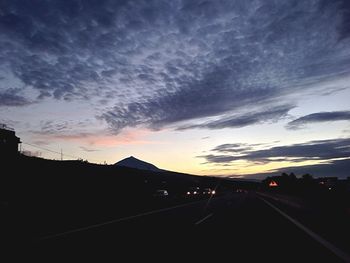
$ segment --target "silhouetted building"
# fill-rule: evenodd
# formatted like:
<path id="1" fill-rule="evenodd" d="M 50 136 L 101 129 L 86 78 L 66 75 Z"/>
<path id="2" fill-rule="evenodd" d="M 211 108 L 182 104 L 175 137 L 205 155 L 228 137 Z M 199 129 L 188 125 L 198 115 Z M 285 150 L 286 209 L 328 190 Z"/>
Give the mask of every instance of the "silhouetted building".
<path id="1" fill-rule="evenodd" d="M 0 124 L 0 156 L 3 157 L 12 157 L 17 155 L 18 153 L 18 146 L 21 142 L 19 138 L 15 135 L 15 131 L 7 127 L 3 124 Z"/>

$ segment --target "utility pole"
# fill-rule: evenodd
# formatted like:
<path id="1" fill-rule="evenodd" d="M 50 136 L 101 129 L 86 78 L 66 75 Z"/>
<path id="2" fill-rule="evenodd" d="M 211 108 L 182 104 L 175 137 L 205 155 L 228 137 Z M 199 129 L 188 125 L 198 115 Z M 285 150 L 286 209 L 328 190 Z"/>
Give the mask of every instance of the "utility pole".
<path id="1" fill-rule="evenodd" d="M 63 160 L 63 156 L 62 147 L 61 150 L 61 162 Z"/>

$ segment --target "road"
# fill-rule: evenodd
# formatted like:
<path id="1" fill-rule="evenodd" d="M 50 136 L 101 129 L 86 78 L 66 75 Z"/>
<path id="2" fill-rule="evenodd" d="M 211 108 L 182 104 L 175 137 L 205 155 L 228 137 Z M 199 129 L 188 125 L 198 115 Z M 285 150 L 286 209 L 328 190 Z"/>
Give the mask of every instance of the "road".
<path id="1" fill-rule="evenodd" d="M 168 261 L 179 260 L 187 262 L 192 260 L 198 261 L 261 262 L 345 262 L 340 257 L 278 212 L 254 192 L 247 193 L 236 193 L 210 199 L 197 201 L 173 207 L 161 209 L 110 221 L 88 227 L 75 229 L 62 233 L 58 233 L 33 241 L 30 247 L 31 256 L 44 258 L 48 263 L 60 256 L 65 261 L 75 259 L 81 261 L 86 257 L 100 261 L 102 257 L 118 260 L 127 258 L 126 262 L 133 261 L 152 261 L 157 260 Z"/>

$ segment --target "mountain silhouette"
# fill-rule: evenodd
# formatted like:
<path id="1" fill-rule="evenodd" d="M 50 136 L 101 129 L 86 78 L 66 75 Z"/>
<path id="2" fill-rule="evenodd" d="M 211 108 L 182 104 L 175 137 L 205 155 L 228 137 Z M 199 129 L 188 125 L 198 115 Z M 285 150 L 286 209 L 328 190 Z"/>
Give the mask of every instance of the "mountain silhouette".
<path id="1" fill-rule="evenodd" d="M 163 170 L 158 168 L 154 165 L 138 159 L 132 156 L 129 157 L 124 159 L 114 164 L 117 166 L 120 166 L 138 169 L 143 170 L 158 172 Z"/>

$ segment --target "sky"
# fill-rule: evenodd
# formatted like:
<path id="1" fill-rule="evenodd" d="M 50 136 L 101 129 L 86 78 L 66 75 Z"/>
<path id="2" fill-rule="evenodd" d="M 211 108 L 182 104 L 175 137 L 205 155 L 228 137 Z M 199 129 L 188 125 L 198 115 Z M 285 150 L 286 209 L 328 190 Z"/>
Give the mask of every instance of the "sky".
<path id="1" fill-rule="evenodd" d="M 350 3 L 346 0 L 158 0 L 30 0 L 0 0 L 0 122 L 14 128 L 22 141 L 22 151 L 45 158 L 60 159 L 62 150 L 64 159 L 84 159 L 90 162 L 112 164 L 131 155 L 165 169 L 193 174 L 256 178 L 285 171 L 299 174 L 310 173 L 315 176 L 350 177 L 350 32 Z"/>

